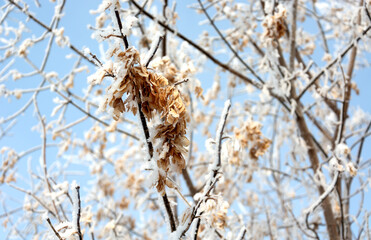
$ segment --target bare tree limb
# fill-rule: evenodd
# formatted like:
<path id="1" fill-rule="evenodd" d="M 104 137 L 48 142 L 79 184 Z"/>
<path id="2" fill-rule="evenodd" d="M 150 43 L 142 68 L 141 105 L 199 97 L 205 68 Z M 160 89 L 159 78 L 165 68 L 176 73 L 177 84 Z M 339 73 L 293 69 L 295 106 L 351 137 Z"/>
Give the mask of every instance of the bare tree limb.
<path id="1" fill-rule="evenodd" d="M 200 6 L 210 23 L 223 41 L 230 50 L 239 61 L 247 68 L 256 79 L 258 79 L 261 84 L 264 84 L 264 82 L 250 66 L 242 59 L 236 51 L 226 39 L 215 24 L 213 20 L 209 15 L 203 4 L 201 0 L 198 0 Z"/>
<path id="2" fill-rule="evenodd" d="M 130 0 L 138 10 L 139 10 L 150 19 L 157 22 L 160 25 L 170 32 L 177 35 L 178 37 L 187 42 L 193 47 L 206 56 L 213 62 L 222 68 L 230 72 L 234 75 L 251 84 L 257 88 L 259 89 L 263 88 L 261 84 L 249 78 L 225 64 L 220 61 L 214 57 L 214 56 L 209 53 L 198 44 L 194 42 L 182 34 L 174 30 L 168 26 L 168 25 L 161 21 L 156 19 L 153 15 L 148 12 L 135 1 L 134 0 Z"/>
<path id="3" fill-rule="evenodd" d="M 63 240 L 59 233 L 57 232 L 52 224 L 50 219 L 48 218 L 46 219 L 49 225 L 58 239 Z"/>
<path id="4" fill-rule="evenodd" d="M 301 98 L 308 89 L 325 73 L 325 71 L 329 69 L 334 66 L 334 64 L 340 60 L 342 60 L 347 53 L 355 46 L 357 42 L 358 42 L 363 38 L 360 36 L 358 36 L 340 53 L 338 58 L 336 58 L 333 60 L 323 68 L 322 67 L 321 71 L 316 74 L 304 88 L 299 95 L 298 94 L 297 100 L 301 99 Z M 363 36 L 366 35 L 371 28 L 371 26 L 369 26 L 363 31 L 361 35 Z"/>
<path id="5" fill-rule="evenodd" d="M 23 8 L 18 4 L 12 0 L 8 0 L 9 2 L 15 6 L 25 14 L 31 19 L 46 30 L 54 35 L 54 33 L 52 29 L 47 26 L 42 22 L 35 17 L 25 9 Z M 69 44 L 68 47 L 80 56 L 89 62 L 99 67 L 97 64 L 88 58 L 72 44 Z"/>

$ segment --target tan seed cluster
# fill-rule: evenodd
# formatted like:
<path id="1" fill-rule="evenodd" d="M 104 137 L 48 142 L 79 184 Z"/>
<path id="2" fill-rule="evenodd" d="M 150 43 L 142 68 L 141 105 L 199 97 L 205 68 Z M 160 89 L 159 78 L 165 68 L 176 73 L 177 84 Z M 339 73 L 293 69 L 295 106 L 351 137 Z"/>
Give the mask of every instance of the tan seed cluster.
<path id="1" fill-rule="evenodd" d="M 267 150 L 271 144 L 271 140 L 268 139 L 263 136 L 261 130 L 262 125 L 258 122 L 254 122 L 246 121 L 241 128 L 236 128 L 234 129 L 234 133 L 236 138 L 240 143 L 241 147 L 249 149 L 249 153 L 250 157 L 254 160 L 257 160 L 259 156 L 263 155 Z"/>
<path id="2" fill-rule="evenodd" d="M 266 37 L 274 39 L 278 39 L 285 35 L 286 30 L 285 21 L 287 17 L 287 13 L 285 8 L 279 6 L 278 8 L 278 12 L 277 12 L 273 15 L 267 16 L 263 22 L 262 25 L 264 29 L 264 31 L 263 36 Z"/>
<path id="3" fill-rule="evenodd" d="M 160 115 L 162 122 L 156 128 L 156 134 L 153 139 L 163 139 L 163 146 L 167 145 L 168 150 L 166 154 L 161 154 L 162 158 L 157 161 L 157 165 L 167 173 L 170 168 L 170 162 L 174 165 L 176 170 L 180 172 L 185 166 L 185 161 L 184 156 L 187 151 L 185 147 L 190 143 L 186 137 L 187 118 L 186 107 L 182 98 L 181 94 L 173 83 L 176 69 L 168 60 L 165 60 L 157 66 L 164 73 L 165 77 L 149 70 L 141 65 L 138 51 L 131 47 L 125 51 L 121 52 L 116 55 L 121 65 L 120 66 L 112 65 L 104 68 L 106 73 L 114 75 L 114 82 L 108 87 L 103 104 L 102 109 L 105 110 L 107 105 L 113 108 L 113 119 L 118 120 L 122 112 L 131 110 L 135 115 L 137 111 L 137 106 L 134 102 L 141 102 L 141 109 L 148 121 L 151 121 L 156 114 Z M 162 190 L 166 183 L 166 176 L 162 176 L 158 181 L 157 189 Z M 100 83 L 104 77 L 103 73 L 98 73 L 96 78 L 92 79 L 91 83 Z M 127 97 L 124 101 L 122 98 L 125 93 Z"/>

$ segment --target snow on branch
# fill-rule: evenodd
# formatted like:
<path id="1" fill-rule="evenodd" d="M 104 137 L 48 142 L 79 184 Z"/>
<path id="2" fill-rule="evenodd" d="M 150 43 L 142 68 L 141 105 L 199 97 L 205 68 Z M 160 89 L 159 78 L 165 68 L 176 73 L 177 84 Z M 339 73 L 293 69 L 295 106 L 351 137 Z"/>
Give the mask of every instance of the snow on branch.
<path id="1" fill-rule="evenodd" d="M 81 210 L 80 190 L 80 186 L 75 184 L 72 185 L 73 192 L 72 196 L 73 206 L 73 210 L 72 214 L 73 220 L 72 225 L 73 223 L 73 228 L 76 230 L 80 240 L 82 240 L 82 236 L 80 224 Z"/>
<path id="2" fill-rule="evenodd" d="M 223 112 L 222 112 L 219 124 L 217 129 L 215 141 L 216 141 L 216 146 L 215 161 L 212 167 L 213 175 L 213 179 L 215 178 L 221 166 L 221 147 L 222 137 L 228 115 L 231 106 L 231 102 L 229 99 L 225 102 L 224 107 Z M 211 186 L 211 184 L 213 181 L 211 178 L 208 186 Z"/>
<path id="3" fill-rule="evenodd" d="M 231 105 L 231 101 L 229 99 L 225 102 L 224 107 L 217 129 L 215 141 L 216 143 L 215 160 L 211 167 L 211 171 L 208 176 L 211 178 L 207 180 L 203 193 L 196 194 L 194 198 L 196 199 L 197 203 L 192 207 L 186 209 L 183 215 L 187 216 L 182 218 L 182 223 L 172 235 L 172 239 L 180 239 L 188 230 L 192 224 L 193 220 L 197 218 L 196 228 L 194 232 L 194 239 L 196 239 L 199 226 L 200 226 L 199 221 L 201 216 L 205 211 L 205 209 L 200 209 L 202 204 L 203 204 L 208 200 L 211 192 L 218 180 L 218 173 L 221 167 L 221 145 L 223 133 Z M 228 202 L 220 201 L 221 208 L 222 214 L 226 214 L 226 208 L 228 208 Z M 193 213 L 189 214 L 190 210 Z M 214 200 L 218 202 L 218 199 Z M 202 195 L 198 197 L 197 195 Z M 218 234 L 217 229 L 216 232 Z"/>
<path id="4" fill-rule="evenodd" d="M 331 183 L 326 190 L 311 206 L 305 210 L 306 216 L 306 221 L 308 221 L 309 216 L 324 200 L 329 194 L 333 191 L 339 176 L 339 171 L 335 171 L 335 174 L 333 178 Z"/>
<path id="5" fill-rule="evenodd" d="M 48 223 L 53 232 L 58 239 L 62 240 L 62 238 L 58 232 L 56 230 L 51 222 L 50 218 L 48 217 L 47 216 L 46 220 Z"/>
<path id="6" fill-rule="evenodd" d="M 56 236 L 59 240 L 66 239 L 77 239 L 81 240 L 84 238 L 83 237 L 80 225 L 81 211 L 80 187 L 80 186 L 73 182 L 71 187 L 72 193 L 71 195 L 73 208 L 72 211 L 72 222 L 61 222 L 56 226 L 54 227 L 50 219 L 47 214 L 46 212 L 44 218 L 47 222 L 48 222 L 49 226 L 52 231 L 53 232 L 49 234 L 49 239 L 55 239 Z"/>
<path id="7" fill-rule="evenodd" d="M 150 49 L 147 53 L 143 61 L 144 64 L 147 68 L 150 62 L 153 58 L 163 38 L 164 37 L 159 34 L 157 34 L 154 39 L 155 39 L 152 44 Z"/>

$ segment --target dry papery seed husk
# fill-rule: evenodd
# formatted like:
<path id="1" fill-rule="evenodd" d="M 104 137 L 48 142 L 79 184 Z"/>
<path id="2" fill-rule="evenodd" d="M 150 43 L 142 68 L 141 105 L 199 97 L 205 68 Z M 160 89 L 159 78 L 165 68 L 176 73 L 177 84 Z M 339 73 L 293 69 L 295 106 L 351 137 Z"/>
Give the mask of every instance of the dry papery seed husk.
<path id="1" fill-rule="evenodd" d="M 123 112 L 132 111 L 135 115 L 137 111 L 137 104 L 132 104 L 140 101 L 144 115 L 149 122 L 154 118 L 155 114 L 159 114 L 162 120 L 160 124 L 156 126 L 156 134 L 153 138 L 162 140 L 163 144 L 167 144 L 168 150 L 161 159 L 157 160 L 157 164 L 165 173 L 169 172 L 171 163 L 179 173 L 185 166 L 185 160 L 184 156 L 187 152 L 186 147 L 190 144 L 186 136 L 187 119 L 189 119 L 187 115 L 186 107 L 181 94 L 173 83 L 169 83 L 168 79 L 161 75 L 149 70 L 141 65 L 138 51 L 132 47 L 126 50 L 121 52 L 116 55 L 118 62 L 114 63 L 111 69 L 106 70 L 112 72 L 115 76 L 112 84 L 107 88 L 103 109 L 108 105 L 113 108 L 113 119 L 118 120 Z M 165 183 L 166 176 L 161 176 L 157 187 L 161 189 Z M 123 101 L 124 94 L 127 94 L 127 98 Z M 156 151 L 162 151 L 161 148 Z M 97 82 L 101 81 L 100 78 Z"/>

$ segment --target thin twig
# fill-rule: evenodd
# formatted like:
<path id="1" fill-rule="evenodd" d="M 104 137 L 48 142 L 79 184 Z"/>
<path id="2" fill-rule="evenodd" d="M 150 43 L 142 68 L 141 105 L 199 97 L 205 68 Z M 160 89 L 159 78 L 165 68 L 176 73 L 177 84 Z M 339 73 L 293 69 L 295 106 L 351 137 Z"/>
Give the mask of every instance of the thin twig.
<path id="1" fill-rule="evenodd" d="M 371 24 L 371 17 L 370 13 L 367 8 L 367 4 L 368 6 L 367 1 L 365 1 L 364 4 L 364 9 L 366 13 L 366 15 L 368 19 L 370 22 Z"/>
<path id="2" fill-rule="evenodd" d="M 57 89 L 56 92 L 71 104 L 83 113 L 90 117 L 91 118 L 107 127 L 111 125 L 107 123 L 98 118 L 85 110 L 70 99 L 59 91 Z M 120 129 L 116 129 L 116 131 L 126 135 L 136 140 L 138 140 L 140 139 L 136 136 L 130 133 Z"/>
<path id="3" fill-rule="evenodd" d="M 214 20 L 210 17 L 201 0 L 198 0 L 200 6 L 210 23 L 223 41 L 230 50 L 239 61 L 247 68 L 256 79 L 258 79 L 261 84 L 264 84 L 264 82 L 250 66 L 243 60 L 230 44 L 223 35 L 220 31 L 218 27 L 215 25 Z"/>
<path id="4" fill-rule="evenodd" d="M 124 43 L 125 49 L 128 49 L 129 45 L 128 43 L 127 36 L 125 35 L 123 35 L 122 30 L 122 24 L 119 13 L 119 9 L 116 9 L 114 10 L 116 19 L 118 24 L 120 33 Z"/>
<path id="5" fill-rule="evenodd" d="M 158 49 L 160 44 L 164 37 L 163 36 L 159 36 L 156 40 L 157 41 L 153 43 L 155 44 L 152 44 L 150 49 L 148 53 L 146 53 L 150 55 L 145 57 L 147 58 L 144 60 L 144 64 L 147 69 L 149 65 L 149 64 L 153 58 Z"/>
<path id="6" fill-rule="evenodd" d="M 171 232 L 177 231 L 176 230 L 176 225 L 173 213 L 171 208 L 170 203 L 168 199 L 166 192 L 162 197 L 165 207 L 166 210 L 170 220 L 169 225 L 170 223 Z"/>
<path id="7" fill-rule="evenodd" d="M 347 108 L 347 103 L 349 100 L 348 96 L 349 97 L 350 97 L 348 93 L 350 90 L 348 87 L 348 84 L 350 87 L 350 83 L 348 82 L 341 64 L 339 62 L 339 66 L 341 70 L 343 78 L 343 83 L 344 85 L 343 90 L 343 94 L 342 107 L 339 118 L 340 118 L 340 126 L 338 129 L 337 135 L 336 138 L 336 144 L 337 144 L 341 143 L 342 139 L 343 132 L 344 130 L 346 117 L 347 113 L 346 114 Z"/>
<path id="8" fill-rule="evenodd" d="M 364 135 L 362 136 L 360 145 L 358 150 L 356 164 L 358 167 L 360 160 L 362 151 L 364 142 L 365 141 L 365 137 L 366 133 L 370 130 L 371 126 L 371 120 L 365 130 Z"/>
<path id="9" fill-rule="evenodd" d="M 341 235 L 343 240 L 345 240 L 345 235 L 344 218 L 344 208 L 341 193 L 341 178 L 339 182 L 338 180 L 337 188 L 336 186 L 335 189 L 337 193 L 339 203 L 341 216 L 340 218 L 341 220 L 341 228 L 340 235 Z"/>
<path id="10" fill-rule="evenodd" d="M 329 49 L 323 28 L 319 18 L 317 14 L 317 10 L 315 6 L 315 1 L 313 0 L 312 1 L 313 15 L 316 20 L 317 25 L 320 31 L 321 36 L 323 43 L 324 46 L 323 46 L 326 53 L 329 53 Z"/>
<path id="11" fill-rule="evenodd" d="M 203 195 L 197 203 L 193 210 L 191 215 L 191 219 L 188 224 L 184 229 L 181 235 L 182 236 L 187 232 L 189 228 L 196 216 L 200 217 L 204 212 L 204 210 L 197 215 L 201 203 L 205 202 L 210 198 L 208 198 L 211 192 L 214 188 L 219 178 L 217 177 L 221 166 L 221 144 L 223 132 L 226 124 L 227 119 L 231 105 L 231 101 L 229 99 L 225 102 L 223 111 L 221 115 L 215 138 L 216 142 L 215 161 L 211 167 L 211 172 L 212 176 L 205 185 Z M 199 224 L 197 221 L 197 225 L 194 233 L 197 237 L 198 227 L 199 229 Z"/>
<path id="12" fill-rule="evenodd" d="M 198 230 L 200 226 L 201 220 L 200 218 L 197 218 L 196 223 L 194 234 L 192 239 L 195 240 L 197 240 L 198 234 Z"/>
<path id="13" fill-rule="evenodd" d="M 54 131 L 54 133 L 58 133 L 62 131 L 64 131 L 84 121 L 89 117 L 86 114 L 85 116 L 67 125 L 62 128 L 60 128 Z"/>
<path id="14" fill-rule="evenodd" d="M 150 136 L 148 126 L 146 121 L 145 116 L 142 110 L 142 106 L 140 98 L 140 94 L 138 91 L 138 110 L 141 123 L 142 128 L 145 136 L 148 149 L 150 157 L 152 158 L 153 156 L 153 146 L 151 141 L 150 140 Z M 152 159 L 148 159 L 149 162 Z"/>
<path id="15" fill-rule="evenodd" d="M 55 229 L 51 222 L 51 221 L 48 217 L 46 220 L 56 236 L 57 237 L 59 238 L 57 239 L 63 240 L 61 236 L 59 234 Z"/>
<path id="16" fill-rule="evenodd" d="M 52 45 L 54 41 L 55 36 L 53 33 L 51 37 L 49 40 L 45 53 L 45 55 L 40 68 L 41 71 L 44 71 L 45 68 L 49 58 L 51 50 Z M 56 16 L 60 16 L 60 14 L 62 14 L 63 9 L 65 5 L 66 0 L 63 0 L 61 7 L 59 8 L 59 12 L 54 16 L 52 21 L 50 29 L 51 27 L 51 30 L 53 25 L 55 21 L 55 24 L 54 29 L 57 29 L 61 18 Z"/>
<path id="17" fill-rule="evenodd" d="M 177 35 L 178 37 L 187 42 L 193 47 L 200 52 L 217 65 L 243 80 L 248 83 L 252 84 L 254 86 L 259 89 L 263 89 L 261 84 L 246 76 L 236 70 L 232 68 L 228 65 L 223 63 L 219 60 L 215 58 L 212 54 L 209 53 L 198 44 L 194 42 L 182 34 L 168 26 L 167 24 L 155 18 L 152 14 L 148 12 L 135 1 L 134 0 L 130 0 L 138 10 L 139 10 L 150 19 L 156 22 L 170 32 Z"/>
<path id="18" fill-rule="evenodd" d="M 278 173 L 289 178 L 291 178 L 296 181 L 301 182 L 303 181 L 298 178 L 291 175 L 280 170 L 266 167 L 261 167 L 262 170 L 269 171 L 274 173 Z M 251 168 L 251 166 L 247 165 L 242 165 L 245 167 Z"/>
<path id="19" fill-rule="evenodd" d="M 97 65 L 101 67 L 103 67 L 103 65 L 101 61 L 100 61 L 96 55 L 90 52 L 89 54 L 92 58 L 93 59 L 96 61 L 97 61 L 98 64 Z"/>
<path id="20" fill-rule="evenodd" d="M 283 207 L 287 210 L 288 210 L 288 211 L 291 215 L 295 223 L 302 232 L 305 235 L 311 238 L 314 238 L 319 240 L 319 237 L 317 233 L 315 231 L 315 237 L 314 237 L 310 235 L 304 230 L 295 216 L 290 206 L 288 205 Z M 307 222 L 307 228 L 311 230 L 313 230 L 308 227 L 309 225 Z"/>
<path id="21" fill-rule="evenodd" d="M 5 217 L 9 217 L 8 216 L 21 210 L 23 210 L 23 207 L 20 207 L 16 208 L 12 210 L 5 212 L 7 213 L 1 214 L 0 215 L 0 219 Z"/>
<path id="22" fill-rule="evenodd" d="M 274 240 L 273 234 L 272 232 L 270 219 L 269 215 L 265 202 L 263 203 L 266 216 L 267 224 L 266 224 L 268 228 L 268 232 L 271 240 Z"/>
<path id="23" fill-rule="evenodd" d="M 221 167 L 221 150 L 222 146 L 221 141 L 222 143 L 222 137 L 225 126 L 231 105 L 230 99 L 225 102 L 224 108 L 222 113 L 220 122 L 217 130 L 216 137 L 216 148 L 217 152 L 216 157 L 216 165 L 214 169 L 213 170 L 213 177 L 215 178 L 218 172 Z"/>
<path id="24" fill-rule="evenodd" d="M 163 57 L 166 56 L 167 52 L 167 32 L 166 28 L 164 28 L 164 32 L 162 44 L 162 55 Z M 163 16 L 165 20 L 166 23 L 167 20 L 166 12 L 168 5 L 168 0 L 164 0 L 163 3 Z"/>
<path id="25" fill-rule="evenodd" d="M 25 190 L 12 184 L 7 184 L 11 187 L 28 195 L 32 197 L 42 206 L 54 217 L 57 217 L 55 213 L 43 202 L 34 194 L 30 191 Z"/>
<path id="26" fill-rule="evenodd" d="M 180 85 L 180 84 L 188 82 L 190 80 L 187 78 L 185 79 L 175 83 L 174 86 Z"/>
<path id="27" fill-rule="evenodd" d="M 88 223 L 89 229 L 90 229 L 91 239 L 94 240 L 95 240 L 94 232 L 91 230 L 92 225 L 91 227 L 91 223 Z"/>
<path id="28" fill-rule="evenodd" d="M 47 142 L 46 135 L 46 126 L 44 120 L 44 119 L 41 115 L 40 110 L 39 110 L 36 98 L 36 96 L 35 94 L 33 99 L 35 108 L 42 128 L 42 150 L 41 155 L 42 163 L 42 167 L 44 175 L 44 180 L 50 194 L 52 194 L 52 189 L 50 183 L 48 179 L 48 174 L 46 158 L 46 140 Z M 55 201 L 56 200 L 52 199 L 52 204 L 54 208 L 56 215 L 59 221 L 61 221 L 61 219 L 59 215 L 59 213 L 56 206 Z"/>
<path id="29" fill-rule="evenodd" d="M 12 0 L 8 0 L 9 2 L 15 6 L 30 18 L 46 30 L 54 35 L 54 33 L 52 29 L 47 26 L 42 22 L 35 17 L 25 9 Z M 73 45 L 72 44 L 68 44 L 68 47 L 76 53 L 82 57 L 89 62 L 97 66 L 98 65 L 87 57 Z"/>
<path id="30" fill-rule="evenodd" d="M 80 224 L 81 211 L 81 207 L 80 190 L 80 186 L 76 185 L 78 186 L 75 186 L 76 194 L 77 199 L 74 199 L 78 201 L 77 202 L 73 202 L 74 208 L 74 209 L 78 211 L 75 213 L 76 215 L 75 223 L 73 224 L 78 228 L 76 229 L 79 236 L 79 239 L 82 240 L 82 236 Z"/>
<path id="31" fill-rule="evenodd" d="M 342 51 L 338 58 L 336 58 L 329 63 L 323 68 L 322 68 L 320 72 L 317 73 L 317 75 L 315 75 L 297 97 L 297 102 L 311 86 L 324 74 L 326 70 L 330 69 L 336 62 L 344 58 L 345 55 L 355 46 L 357 42 L 358 42 L 363 38 L 360 36 L 358 36 Z M 371 28 L 371 26 L 369 26 L 363 31 L 361 35 L 363 36 L 367 34 L 367 33 Z"/>
<path id="32" fill-rule="evenodd" d="M 245 226 L 243 226 L 240 231 L 236 239 L 239 240 L 243 240 L 245 237 L 247 230 Z"/>
<path id="33" fill-rule="evenodd" d="M 296 30 L 297 26 L 296 23 L 297 17 L 297 13 L 298 1 L 296 0 L 294 0 L 292 4 L 293 4 L 292 9 L 293 7 L 292 13 L 292 17 L 291 21 L 292 23 L 290 37 L 290 57 L 289 61 L 290 71 L 293 72 L 295 67 L 296 48 Z M 292 83 L 293 85 L 293 82 Z"/>

